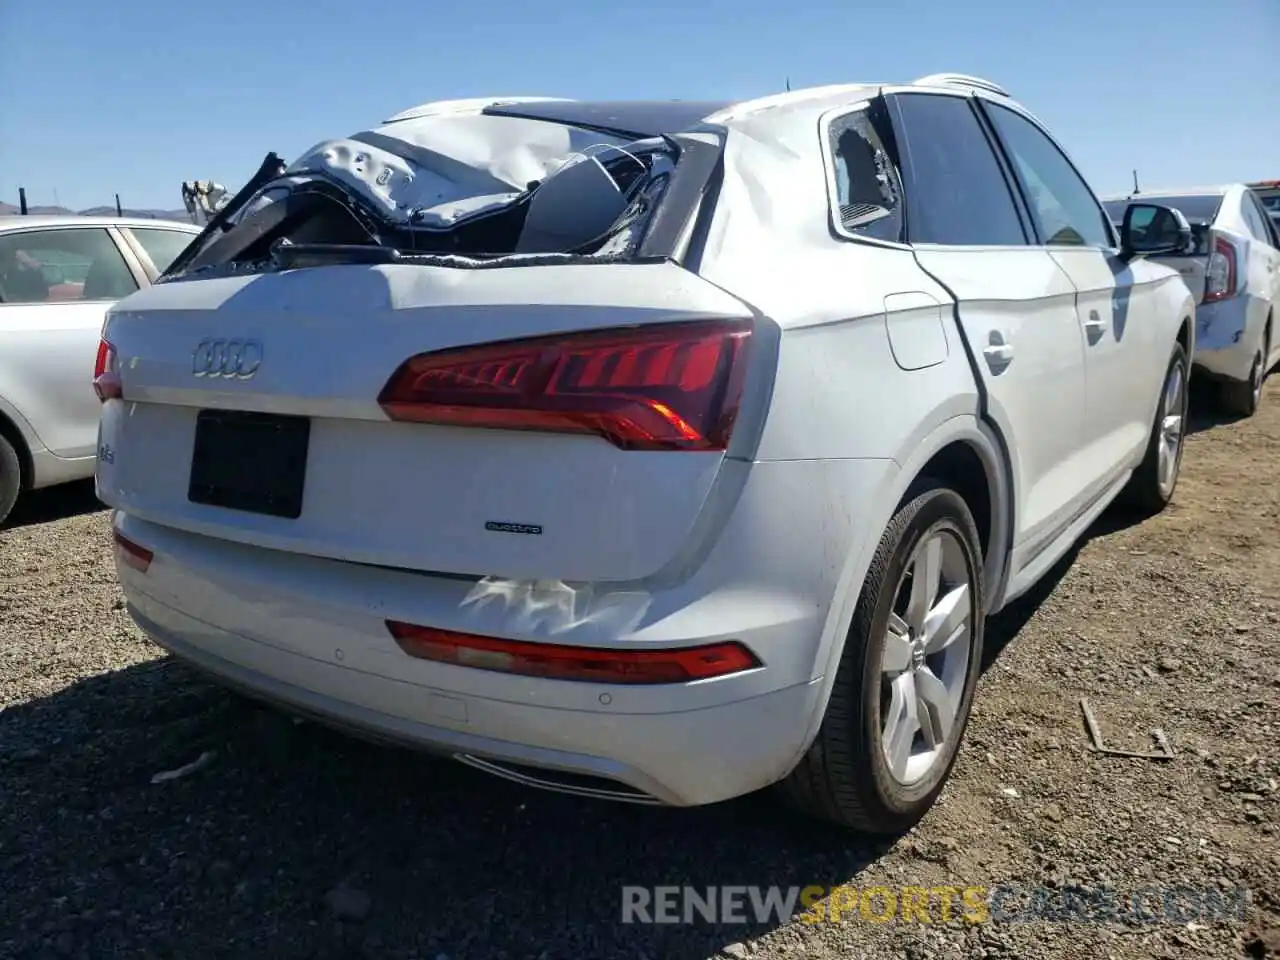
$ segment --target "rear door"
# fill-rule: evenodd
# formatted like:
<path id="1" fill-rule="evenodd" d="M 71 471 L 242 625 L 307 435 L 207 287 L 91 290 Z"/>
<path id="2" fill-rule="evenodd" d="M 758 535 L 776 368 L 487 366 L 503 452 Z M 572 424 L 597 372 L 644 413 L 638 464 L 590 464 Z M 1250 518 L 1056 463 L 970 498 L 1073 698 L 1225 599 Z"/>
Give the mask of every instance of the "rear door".
<path id="1" fill-rule="evenodd" d="M 907 233 L 919 264 L 954 295 L 958 322 L 985 391 L 988 411 L 1003 433 L 1011 454 L 1017 505 L 1015 548 L 1026 558 L 1068 524 L 1081 505 L 1079 454 L 1082 440 L 1085 382 L 1082 339 L 1075 306 L 1075 289 L 1050 255 L 1030 244 L 1030 231 L 1006 173 L 969 97 L 945 92 L 904 91 L 888 95 L 907 204 Z"/>
<path id="2" fill-rule="evenodd" d="M 1156 286 L 1171 279 L 1168 269 L 1140 258 L 1126 262 L 1119 257 L 1117 238 L 1100 202 L 1060 147 L 1029 117 L 991 99 L 980 99 L 982 110 L 991 123 L 1013 168 L 1032 218 L 1038 242 L 1069 277 L 1077 292 L 1077 308 L 1084 337 L 1086 366 L 1083 475 L 1094 489 L 1105 486 L 1134 464 L 1148 440 L 1155 401 L 1171 345 L 1161 342 L 1170 326 L 1156 318 Z"/>
<path id="3" fill-rule="evenodd" d="M 0 235 L 0 391 L 31 425 L 40 442 L 58 457 L 71 458 L 94 456 L 100 407 L 90 383 L 97 345 L 106 310 L 111 303 L 139 289 L 138 264 L 129 262 L 110 228 L 70 226 L 44 229 L 21 229 Z"/>

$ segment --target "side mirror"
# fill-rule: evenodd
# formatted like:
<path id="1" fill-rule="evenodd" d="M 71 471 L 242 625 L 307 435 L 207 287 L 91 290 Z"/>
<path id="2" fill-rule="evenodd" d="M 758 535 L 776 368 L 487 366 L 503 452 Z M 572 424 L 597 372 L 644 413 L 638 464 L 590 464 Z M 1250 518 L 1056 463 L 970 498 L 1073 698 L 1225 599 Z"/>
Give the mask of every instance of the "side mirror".
<path id="1" fill-rule="evenodd" d="M 1121 255 L 1128 259 L 1142 255 L 1174 255 L 1186 252 L 1192 243 L 1192 233 L 1190 225 L 1183 214 L 1174 208 L 1138 202 L 1129 204 L 1126 209 L 1120 230 Z"/>

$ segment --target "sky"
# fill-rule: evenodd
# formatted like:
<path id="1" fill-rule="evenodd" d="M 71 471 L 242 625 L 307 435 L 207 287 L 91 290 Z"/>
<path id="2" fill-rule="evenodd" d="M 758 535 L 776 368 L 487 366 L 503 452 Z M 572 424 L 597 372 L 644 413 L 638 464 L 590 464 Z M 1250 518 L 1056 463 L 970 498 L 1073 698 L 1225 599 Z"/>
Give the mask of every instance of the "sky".
<path id="1" fill-rule="evenodd" d="M 1136 168 L 1143 189 L 1280 177 L 1280 0 L 861 0 L 646 0 L 642 2 L 378 0 L 374 2 L 228 0 L 194 6 L 166 0 L 0 0 L 0 199 L 14 204 L 23 185 L 30 204 L 111 205 L 117 192 L 126 207 L 181 209 L 180 181 L 209 178 L 237 190 L 270 150 L 290 161 L 318 141 L 349 135 L 421 102 L 476 96 L 546 95 L 588 99 L 745 99 L 814 84 L 907 80 L 938 72 L 968 73 L 998 82 L 1049 126 L 1099 193 L 1128 191 Z"/>

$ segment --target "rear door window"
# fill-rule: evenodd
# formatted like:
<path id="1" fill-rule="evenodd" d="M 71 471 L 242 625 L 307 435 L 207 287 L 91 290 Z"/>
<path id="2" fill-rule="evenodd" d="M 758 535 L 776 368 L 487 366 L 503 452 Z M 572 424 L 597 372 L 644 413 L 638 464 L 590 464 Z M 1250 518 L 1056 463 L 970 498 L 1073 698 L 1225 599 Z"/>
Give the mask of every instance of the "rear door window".
<path id="1" fill-rule="evenodd" d="M 1273 245 L 1272 233 L 1268 225 L 1268 218 L 1260 206 L 1255 196 L 1247 190 L 1242 199 L 1243 216 L 1250 233 L 1256 239 L 1268 245 Z"/>
<path id="2" fill-rule="evenodd" d="M 48 303 L 119 299 L 137 290 L 138 285 L 115 242 L 105 228 L 68 228 L 22 231 L 0 235 L 0 303 L 19 304 Z"/>
<path id="3" fill-rule="evenodd" d="M 894 95 L 895 128 L 907 205 L 907 235 L 911 243 L 971 246 L 1025 246 L 1028 241 L 1008 181 L 969 98 L 939 94 L 911 93 Z"/>
<path id="4" fill-rule="evenodd" d="M 163 273 L 184 249 L 189 245 L 196 235 L 184 231 L 156 228 L 129 228 L 132 234 L 150 257 L 158 273 Z"/>

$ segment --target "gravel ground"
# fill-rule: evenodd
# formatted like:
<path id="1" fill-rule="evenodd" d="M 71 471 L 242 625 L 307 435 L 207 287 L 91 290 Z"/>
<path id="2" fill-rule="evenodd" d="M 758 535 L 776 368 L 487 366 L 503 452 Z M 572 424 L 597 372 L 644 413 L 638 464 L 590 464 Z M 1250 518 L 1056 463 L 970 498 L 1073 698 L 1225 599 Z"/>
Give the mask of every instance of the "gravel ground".
<path id="1" fill-rule="evenodd" d="M 204 681 L 147 643 L 125 614 L 107 549 L 107 516 L 85 488 L 32 497 L 0 544 L 0 957 L 616 958 L 793 957 L 1229 958 L 1280 956 L 1280 539 L 1280 386 L 1273 384 L 1264 409 L 1248 423 L 1218 423 L 1199 417 L 1175 502 L 1163 515 L 1135 526 L 1109 516 L 1038 591 L 989 625 L 990 660 L 954 779 L 938 807 L 909 835 L 879 843 L 797 820 L 763 797 L 687 812 L 624 807 L 531 792 L 454 765 L 363 743 L 265 711 Z M 985 924 L 950 921 L 877 923 L 853 913 L 844 923 L 622 925 L 621 886 L 628 884 L 923 887 L 1009 884 L 1046 889 L 1052 903 L 1112 887 L 1120 897 L 1154 886 L 1251 892 L 1245 919 L 1179 918 L 1013 922 L 1006 911 Z M 1153 727 L 1167 731 L 1177 753 L 1172 762 L 1102 757 L 1088 750 L 1079 697 L 1089 696 L 1109 745 L 1147 751 Z M 191 762 L 209 751 L 213 760 L 189 776 L 153 785 L 152 775 Z"/>

